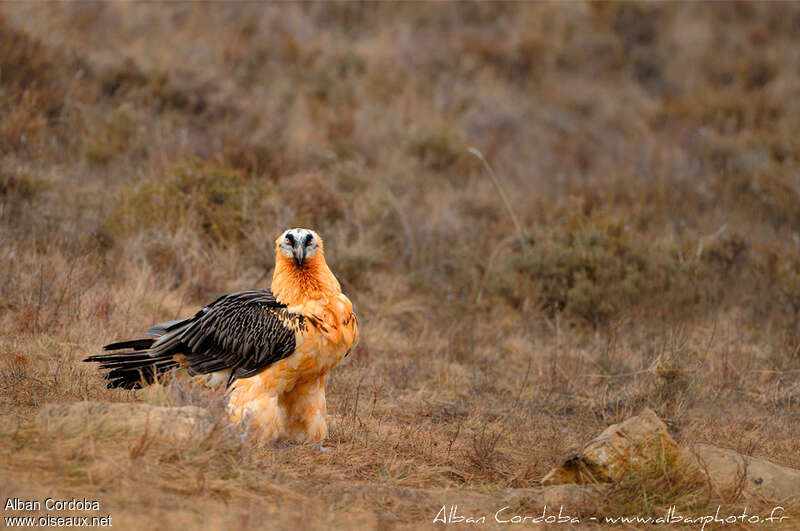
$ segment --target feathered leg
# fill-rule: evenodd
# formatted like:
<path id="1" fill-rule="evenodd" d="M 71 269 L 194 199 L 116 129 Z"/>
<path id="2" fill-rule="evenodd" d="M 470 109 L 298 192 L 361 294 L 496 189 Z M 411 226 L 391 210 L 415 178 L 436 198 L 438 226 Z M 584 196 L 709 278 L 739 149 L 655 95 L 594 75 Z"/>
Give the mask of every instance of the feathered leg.
<path id="1" fill-rule="evenodd" d="M 287 425 L 287 435 L 296 441 L 318 443 L 326 437 L 328 432 L 326 417 L 325 382 L 325 374 L 318 378 L 305 382 L 298 382 L 292 390 L 282 395 L 279 402 L 285 406 Z"/>
<path id="2" fill-rule="evenodd" d="M 228 406 L 228 411 L 233 422 L 243 422 L 263 441 L 282 437 L 285 433 L 287 421 L 286 411 L 276 395 L 265 390 L 259 378 L 236 380 L 232 386 Z"/>

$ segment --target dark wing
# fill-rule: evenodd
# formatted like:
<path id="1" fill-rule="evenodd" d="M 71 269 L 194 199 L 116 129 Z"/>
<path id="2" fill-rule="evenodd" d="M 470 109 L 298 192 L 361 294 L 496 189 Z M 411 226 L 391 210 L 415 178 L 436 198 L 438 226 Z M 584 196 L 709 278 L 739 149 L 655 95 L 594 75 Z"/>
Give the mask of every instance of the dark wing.
<path id="1" fill-rule="evenodd" d="M 190 318 L 162 323 L 148 330 L 147 334 L 159 338 L 118 342 L 106 346 L 104 350 L 116 352 L 90 357 L 83 361 L 100 362 L 100 367 L 111 370 L 104 376 L 110 380 L 109 387 L 138 388 L 143 383 L 152 383 L 157 375 L 179 365 L 178 360 L 186 364 L 190 374 L 194 375 L 226 370 L 231 370 L 231 378 L 245 378 L 257 374 L 274 363 L 291 355 L 295 349 L 295 334 L 305 329 L 306 324 L 303 316 L 289 313 L 284 305 L 279 304 L 269 290 L 253 290 L 222 296 Z"/>
<path id="2" fill-rule="evenodd" d="M 295 334 L 305 328 L 304 317 L 287 312 L 286 307 L 276 301 L 273 295 L 268 290 L 259 290 L 238 293 L 222 297 L 199 312 L 193 321 L 179 334 L 178 341 L 184 346 L 190 374 L 205 374 L 231 368 L 233 378 L 244 378 L 255 375 L 274 363 L 291 355 L 295 349 Z M 151 350 L 158 351 L 158 342 Z"/>

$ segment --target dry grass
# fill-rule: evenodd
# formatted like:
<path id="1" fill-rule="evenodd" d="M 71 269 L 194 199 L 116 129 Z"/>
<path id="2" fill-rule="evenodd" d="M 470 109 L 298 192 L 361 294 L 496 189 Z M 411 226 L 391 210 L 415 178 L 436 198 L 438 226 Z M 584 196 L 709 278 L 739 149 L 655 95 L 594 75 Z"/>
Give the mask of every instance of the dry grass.
<path id="1" fill-rule="evenodd" d="M 681 442 L 712 442 L 800 468 L 800 326 L 800 208 L 797 47 L 800 13 L 796 4 L 505 3 L 205 5 L 79 4 L 4 4 L 0 11 L 0 439 L 4 495 L 96 498 L 122 528 L 413 527 L 431 521 L 443 503 L 486 515 L 503 506 L 508 490 L 531 487 L 552 465 L 607 426 L 651 406 Z M 330 454 L 306 448 L 256 448 L 222 430 L 199 446 L 169 446 L 157 440 L 95 433 L 51 441 L 32 422 L 42 403 L 82 400 L 201 402 L 208 399 L 173 386 L 146 392 L 111 392 L 81 359 L 112 339 L 139 334 L 151 323 L 193 312 L 217 293 L 266 285 L 272 265 L 272 242 L 281 228 L 310 224 L 325 236 L 330 263 L 359 311 L 363 342 L 329 382 Z M 732 510 L 746 503 L 732 494 L 711 492 L 692 476 L 660 468 L 619 484 L 605 501 L 570 509 L 581 516 L 659 511 L 674 500 L 688 512 L 719 504 Z M 467 152 L 471 145 L 482 150 L 510 199 L 507 207 L 481 163 Z"/>

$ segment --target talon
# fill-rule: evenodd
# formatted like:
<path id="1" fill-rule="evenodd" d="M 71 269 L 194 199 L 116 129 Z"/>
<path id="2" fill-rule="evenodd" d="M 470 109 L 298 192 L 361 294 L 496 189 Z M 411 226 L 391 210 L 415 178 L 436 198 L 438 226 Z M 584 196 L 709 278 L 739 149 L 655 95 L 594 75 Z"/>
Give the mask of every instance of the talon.
<path id="1" fill-rule="evenodd" d="M 320 443 L 313 443 L 308 446 L 320 452 L 327 453 L 331 452 L 333 448 L 324 446 Z"/>

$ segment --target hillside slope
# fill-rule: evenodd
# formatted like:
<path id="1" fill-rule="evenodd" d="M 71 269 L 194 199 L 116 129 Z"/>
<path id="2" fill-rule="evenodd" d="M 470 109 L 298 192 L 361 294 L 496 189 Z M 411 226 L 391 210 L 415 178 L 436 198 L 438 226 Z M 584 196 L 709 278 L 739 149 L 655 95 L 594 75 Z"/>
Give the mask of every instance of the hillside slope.
<path id="1" fill-rule="evenodd" d="M 680 443 L 709 442 L 798 468 L 800 431 L 800 97 L 800 4 L 472 3 L 417 4 L 0 4 L 0 424 L 0 491 L 8 497 L 96 498 L 121 528 L 390 527 L 429 524 L 443 504 L 459 504 L 467 515 L 501 508 L 508 489 L 530 487 L 577 445 L 647 406 L 655 411 Z M 139 334 L 154 322 L 191 314 L 219 293 L 267 285 L 271 274 L 274 237 L 289 226 L 311 226 L 325 237 L 328 261 L 357 307 L 362 343 L 329 380 L 330 454 L 306 448 L 258 448 L 220 432 L 199 445 L 174 446 L 157 440 L 91 431 L 54 441 L 32 421 L 44 403 L 89 400 L 185 405 L 216 400 L 179 381 L 143 392 L 110 391 L 82 360 L 110 341 Z M 671 491 L 660 475 L 618 488 L 603 501 L 570 509 L 581 516 L 662 511 L 670 503 L 697 514 L 720 505 L 732 514 L 746 502 L 684 481 Z M 470 146 L 482 151 L 509 200 L 510 210 Z"/>

